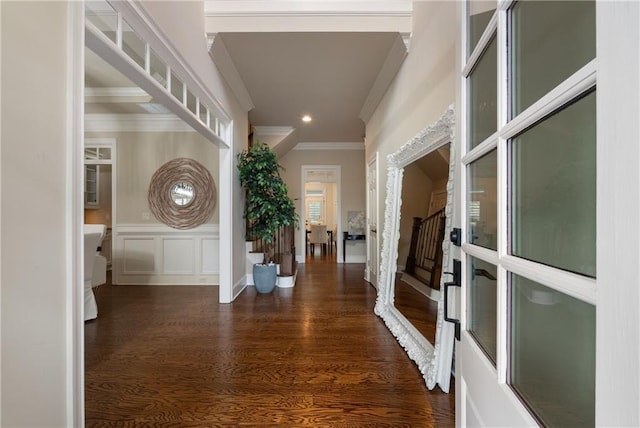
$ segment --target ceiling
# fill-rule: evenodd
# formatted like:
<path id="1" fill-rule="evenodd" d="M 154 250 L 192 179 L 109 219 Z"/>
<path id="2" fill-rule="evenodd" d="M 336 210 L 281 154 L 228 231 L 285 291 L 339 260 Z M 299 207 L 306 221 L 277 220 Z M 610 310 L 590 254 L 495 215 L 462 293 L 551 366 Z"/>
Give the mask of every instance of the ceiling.
<path id="1" fill-rule="evenodd" d="M 214 39 L 209 54 L 229 85 L 236 94 L 241 105 L 249 110 L 249 122 L 256 128 L 254 138 L 269 143 L 280 157 L 299 143 L 363 143 L 365 136 L 365 121 L 371 115 L 406 55 L 406 33 L 395 29 L 406 29 L 406 4 L 402 7 L 403 25 L 396 25 L 393 16 L 388 19 L 376 11 L 365 11 L 363 19 L 374 19 L 373 30 L 324 30 L 338 22 L 332 13 L 323 12 L 313 19 L 325 20 L 317 31 L 289 31 L 288 27 L 279 32 L 268 31 L 248 32 L 244 28 L 236 32 L 206 33 Z M 85 49 L 85 114 L 140 114 L 168 113 L 168 110 L 147 111 L 144 107 L 158 107 L 149 95 L 90 50 Z M 218 45 L 224 46 L 222 52 L 226 66 L 220 63 Z M 358 23 L 358 15 L 349 10 L 350 21 Z M 364 2 L 357 7 L 366 9 L 379 6 Z M 385 11 L 396 4 L 392 2 L 383 2 Z M 322 9 L 326 4 L 314 1 L 313 7 Z M 311 122 L 302 122 L 303 115 L 311 115 Z M 230 3 L 233 7 L 243 9 L 242 5 Z M 325 7 L 336 8 L 335 3 Z M 264 7 L 272 4 L 258 3 Z"/>
<path id="2" fill-rule="evenodd" d="M 369 93 L 398 35 L 391 32 L 367 32 L 351 33 L 341 32 L 303 33 L 299 32 L 273 33 L 220 33 L 215 37 L 220 37 L 240 76 L 255 107 L 249 112 L 250 124 L 259 127 L 291 127 L 297 131 L 296 142 L 362 142 L 364 138 L 364 124 L 359 116 Z M 303 123 L 301 119 L 305 114 L 313 117 L 310 123 Z"/>
<path id="3" fill-rule="evenodd" d="M 416 166 L 421 169 L 424 174 L 432 181 L 442 180 L 447 178 L 449 174 L 449 164 L 450 150 L 449 145 L 438 149 L 415 161 Z"/>

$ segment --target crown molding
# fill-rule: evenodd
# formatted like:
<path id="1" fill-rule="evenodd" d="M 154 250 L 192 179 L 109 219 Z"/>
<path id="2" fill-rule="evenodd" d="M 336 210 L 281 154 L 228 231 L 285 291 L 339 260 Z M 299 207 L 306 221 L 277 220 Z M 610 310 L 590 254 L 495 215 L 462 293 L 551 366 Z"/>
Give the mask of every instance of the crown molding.
<path id="1" fill-rule="evenodd" d="M 400 34 L 398 34 L 392 45 L 371 89 L 363 105 L 359 115 L 360 118 L 366 125 L 373 114 L 384 96 L 388 88 L 398 72 L 408 53 L 405 38 Z"/>
<path id="2" fill-rule="evenodd" d="M 284 0 L 205 0 L 205 31 L 210 32 L 381 32 L 410 32 L 411 28 L 413 2 L 408 0 Z"/>
<path id="3" fill-rule="evenodd" d="M 222 39 L 215 33 L 207 33 L 206 36 L 209 55 L 236 97 L 245 111 L 251 111 L 255 106 L 245 85 L 237 70 L 233 61 Z"/>
<path id="4" fill-rule="evenodd" d="M 253 126 L 254 132 L 257 135 L 272 135 L 276 136 L 281 135 L 288 135 L 296 129 L 289 126 Z"/>
<path id="5" fill-rule="evenodd" d="M 360 1 L 331 0 L 313 1 L 275 0 L 271 1 L 251 0 L 204 0 L 204 17 L 299 17 L 303 16 L 310 17 L 318 16 L 327 17 L 347 16 L 372 17 L 411 17 L 412 11 L 412 0 L 382 0 Z"/>
<path id="6" fill-rule="evenodd" d="M 192 127 L 176 116 L 171 114 L 85 114 L 85 132 L 196 132 Z"/>
<path id="7" fill-rule="evenodd" d="M 299 143 L 292 149 L 294 150 L 333 150 L 331 151 L 340 150 L 365 150 L 365 146 L 363 142 L 305 142 Z"/>
<path id="8" fill-rule="evenodd" d="M 411 32 L 401 32 L 400 35 L 401 36 L 407 52 L 409 51 L 412 34 Z"/>

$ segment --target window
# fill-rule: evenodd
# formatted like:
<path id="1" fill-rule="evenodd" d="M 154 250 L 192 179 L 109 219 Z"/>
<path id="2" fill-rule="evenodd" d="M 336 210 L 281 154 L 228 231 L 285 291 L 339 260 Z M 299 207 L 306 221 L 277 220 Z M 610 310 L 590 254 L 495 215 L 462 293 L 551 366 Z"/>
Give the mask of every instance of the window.
<path id="1" fill-rule="evenodd" d="M 324 190 L 320 189 L 307 189 L 305 193 L 306 195 L 306 213 L 308 224 L 325 224 L 325 199 Z"/>

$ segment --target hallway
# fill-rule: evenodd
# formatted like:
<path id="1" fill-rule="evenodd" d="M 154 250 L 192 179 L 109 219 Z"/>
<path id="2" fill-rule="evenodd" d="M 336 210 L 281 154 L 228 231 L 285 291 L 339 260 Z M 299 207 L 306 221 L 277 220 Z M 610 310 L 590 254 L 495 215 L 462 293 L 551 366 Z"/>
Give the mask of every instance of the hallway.
<path id="1" fill-rule="evenodd" d="M 372 313 L 377 291 L 362 279 L 364 264 L 308 263 L 300 266 L 297 283 L 294 289 L 277 289 L 271 295 L 257 295 L 251 286 L 231 305 L 217 304 L 217 287 L 102 286 L 95 289 L 99 310 L 99 319 L 85 324 L 86 426 L 308 426 L 445 427 L 454 425 L 454 394 L 444 394 L 438 390 L 428 391 L 420 374 L 379 318 Z"/>

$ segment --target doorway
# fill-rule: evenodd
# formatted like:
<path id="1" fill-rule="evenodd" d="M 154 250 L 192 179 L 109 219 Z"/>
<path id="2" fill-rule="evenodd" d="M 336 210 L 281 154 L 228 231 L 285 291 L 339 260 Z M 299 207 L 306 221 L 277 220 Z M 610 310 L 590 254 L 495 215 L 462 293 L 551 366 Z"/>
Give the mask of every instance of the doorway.
<path id="1" fill-rule="evenodd" d="M 108 272 L 112 270 L 113 239 L 113 226 L 117 224 L 116 217 L 116 179 L 117 175 L 116 168 L 116 140 L 112 138 L 85 138 L 84 155 L 85 182 L 84 213 L 84 224 L 105 224 L 106 232 L 100 247 L 100 254 L 106 258 L 106 266 Z"/>
<path id="2" fill-rule="evenodd" d="M 377 288 L 378 284 L 378 239 L 377 235 L 378 215 L 378 188 L 377 184 L 378 166 L 378 152 L 369 160 L 367 167 L 367 228 L 366 232 L 367 250 L 367 263 L 365 273 L 365 279 L 375 287 Z"/>
<path id="3" fill-rule="evenodd" d="M 301 241 L 304 248 L 304 262 L 322 261 L 330 263 L 337 263 L 342 253 L 339 243 L 341 242 L 339 238 L 341 229 L 340 200 L 340 166 L 330 165 L 331 166 L 302 165 L 302 180 L 303 198 L 300 215 L 301 223 L 304 222 L 304 228 L 301 228 Z"/>

